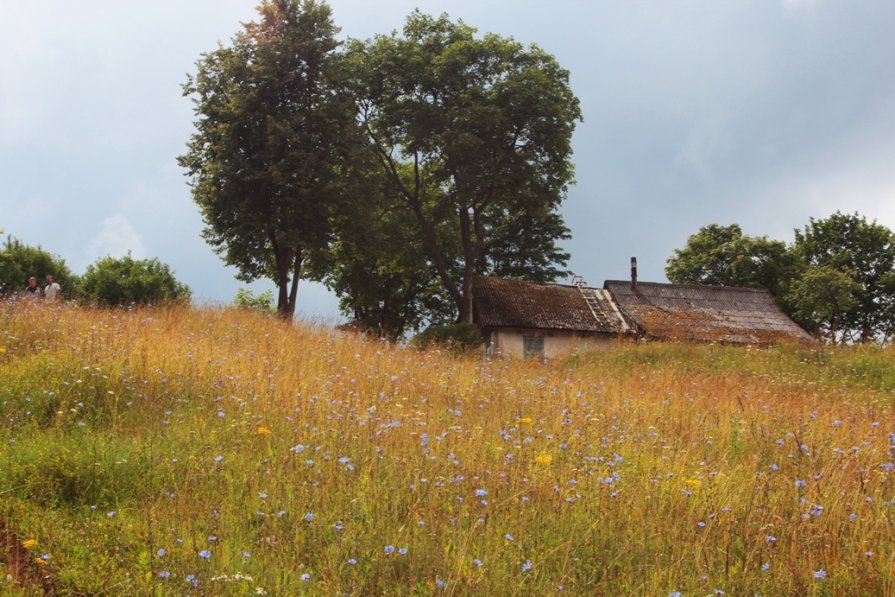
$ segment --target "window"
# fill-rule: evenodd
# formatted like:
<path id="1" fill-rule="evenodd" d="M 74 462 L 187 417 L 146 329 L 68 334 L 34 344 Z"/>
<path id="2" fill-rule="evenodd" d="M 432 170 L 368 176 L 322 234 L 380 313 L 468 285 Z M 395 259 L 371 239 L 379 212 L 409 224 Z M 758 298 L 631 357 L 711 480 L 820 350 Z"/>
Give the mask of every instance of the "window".
<path id="1" fill-rule="evenodd" d="M 534 356 L 543 356 L 544 350 L 544 336 L 523 336 L 523 356 L 527 357 Z"/>

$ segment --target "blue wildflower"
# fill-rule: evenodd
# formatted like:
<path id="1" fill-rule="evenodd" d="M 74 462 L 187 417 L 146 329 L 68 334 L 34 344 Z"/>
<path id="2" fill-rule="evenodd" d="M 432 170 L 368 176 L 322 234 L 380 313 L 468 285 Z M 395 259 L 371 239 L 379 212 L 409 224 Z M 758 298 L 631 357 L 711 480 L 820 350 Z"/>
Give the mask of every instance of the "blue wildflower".
<path id="1" fill-rule="evenodd" d="M 211 556 L 211 552 L 208 550 L 201 550 L 198 555 L 202 558 L 205 559 L 209 559 Z"/>

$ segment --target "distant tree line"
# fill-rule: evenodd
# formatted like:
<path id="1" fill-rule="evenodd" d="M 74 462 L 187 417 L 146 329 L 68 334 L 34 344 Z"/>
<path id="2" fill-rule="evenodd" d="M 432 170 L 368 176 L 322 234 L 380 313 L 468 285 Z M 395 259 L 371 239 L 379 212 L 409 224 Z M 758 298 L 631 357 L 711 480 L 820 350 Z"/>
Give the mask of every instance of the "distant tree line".
<path id="1" fill-rule="evenodd" d="M 811 219 L 803 229 L 796 229 L 793 243 L 744 235 L 738 225 L 723 226 L 714 224 L 702 228 L 688 239 L 685 247 L 676 250 L 667 263 L 666 274 L 671 282 L 764 288 L 769 290 L 782 310 L 808 330 L 835 343 L 889 341 L 895 338 L 895 234 L 886 227 L 857 214 L 845 214 L 838 212 L 825 219 Z"/>
<path id="2" fill-rule="evenodd" d="M 49 273 L 61 287 L 63 299 L 109 306 L 140 304 L 153 304 L 188 300 L 191 293 L 189 287 L 176 279 L 169 266 L 156 259 L 135 259 L 129 254 L 121 258 L 103 257 L 87 267 L 86 272 L 80 276 L 73 274 L 63 258 L 52 254 L 39 247 L 29 246 L 12 237 L 8 237 L 0 250 L 0 297 L 24 292 L 30 276 L 37 277 L 40 284 Z"/>
<path id="3" fill-rule="evenodd" d="M 412 12 L 402 31 L 363 40 L 338 41 L 329 5 L 313 0 L 263 0 L 258 7 L 259 19 L 244 25 L 227 44 L 201 55 L 183 90 L 194 101 L 195 129 L 185 154 L 179 157 L 205 222 L 204 237 L 245 282 L 265 278 L 277 283 L 276 310 L 287 320 L 294 315 L 299 279 L 320 280 L 338 295 L 342 312 L 357 326 L 392 338 L 431 323 L 472 322 L 471 284 L 475 275 L 498 275 L 546 282 L 564 274 L 569 256 L 557 244 L 570 236 L 558 210 L 573 179 L 570 139 L 581 114 L 566 71 L 545 51 L 493 34 L 481 35 L 463 22 Z"/>

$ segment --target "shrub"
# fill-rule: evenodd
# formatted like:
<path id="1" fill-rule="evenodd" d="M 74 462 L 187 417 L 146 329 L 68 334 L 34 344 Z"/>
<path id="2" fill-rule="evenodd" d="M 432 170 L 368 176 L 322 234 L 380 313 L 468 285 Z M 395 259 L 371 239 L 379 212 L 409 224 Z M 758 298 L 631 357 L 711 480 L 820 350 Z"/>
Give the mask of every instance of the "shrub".
<path id="1" fill-rule="evenodd" d="M 81 281 L 81 298 L 108 306 L 179 301 L 189 299 L 191 292 L 189 287 L 177 280 L 168 266 L 155 259 L 135 260 L 129 254 L 121 258 L 106 257 L 89 266 Z"/>
<path id="2" fill-rule="evenodd" d="M 478 327 L 469 323 L 458 323 L 456 324 L 431 326 L 413 338 L 411 344 L 420 348 L 424 348 L 433 345 L 440 346 L 456 352 L 465 352 L 477 349 L 483 344 L 483 337 Z"/>

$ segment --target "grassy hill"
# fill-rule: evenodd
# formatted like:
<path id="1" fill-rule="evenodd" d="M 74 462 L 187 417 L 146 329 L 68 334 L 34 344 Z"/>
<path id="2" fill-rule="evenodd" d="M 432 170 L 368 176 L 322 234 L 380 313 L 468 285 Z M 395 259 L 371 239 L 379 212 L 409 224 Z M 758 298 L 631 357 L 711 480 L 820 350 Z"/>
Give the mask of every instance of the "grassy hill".
<path id="1" fill-rule="evenodd" d="M 570 594 L 705 595 L 721 590 L 729 594 L 895 594 L 895 348 L 811 349 L 784 346 L 763 350 L 717 346 L 637 344 L 550 361 L 494 360 L 418 351 L 317 327 L 289 326 L 257 314 L 232 310 L 92 310 L 0 304 L 0 540 L 1 594 L 28 594 L 41 588 L 62 595 L 249 595 Z"/>

